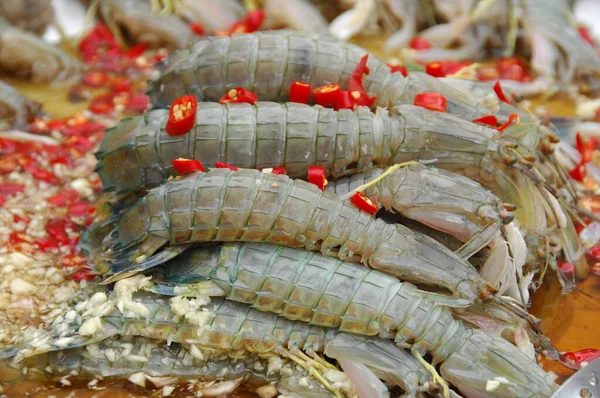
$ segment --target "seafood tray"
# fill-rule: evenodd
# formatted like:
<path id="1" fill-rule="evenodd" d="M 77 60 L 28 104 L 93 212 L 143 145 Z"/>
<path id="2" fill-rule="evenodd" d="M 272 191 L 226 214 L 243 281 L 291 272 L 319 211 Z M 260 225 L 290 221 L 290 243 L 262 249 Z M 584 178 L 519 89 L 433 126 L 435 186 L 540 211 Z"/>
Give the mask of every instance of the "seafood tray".
<path id="1" fill-rule="evenodd" d="M 577 24 L 571 1 L 442 1 L 190 0 L 0 1 L 0 397 L 168 397 L 504 397 L 550 397 L 569 376 L 600 357 L 600 144 L 600 46 L 591 28 Z M 86 16 L 74 21 L 64 16 L 79 13 Z"/>

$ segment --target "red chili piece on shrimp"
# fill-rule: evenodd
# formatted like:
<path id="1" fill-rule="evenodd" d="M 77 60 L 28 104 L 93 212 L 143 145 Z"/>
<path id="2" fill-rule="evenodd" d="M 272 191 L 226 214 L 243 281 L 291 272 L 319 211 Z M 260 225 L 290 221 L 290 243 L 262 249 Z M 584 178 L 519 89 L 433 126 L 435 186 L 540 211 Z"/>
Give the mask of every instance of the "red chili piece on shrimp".
<path id="1" fill-rule="evenodd" d="M 220 104 L 231 103 L 248 103 L 254 105 L 258 99 L 258 95 L 253 92 L 245 89 L 241 87 L 237 87 L 228 91 L 219 101 Z"/>
<path id="2" fill-rule="evenodd" d="M 498 131 L 502 131 L 509 127 L 513 122 L 517 124 L 519 123 L 519 115 L 517 114 L 511 113 L 513 114 L 510 114 L 507 121 L 498 127 L 497 128 Z"/>
<path id="3" fill-rule="evenodd" d="M 226 168 L 231 170 L 236 171 L 240 168 L 237 167 L 223 162 L 215 162 L 215 168 Z"/>
<path id="4" fill-rule="evenodd" d="M 309 166 L 308 171 L 308 182 L 309 182 L 317 186 L 319 189 L 324 190 L 328 183 L 326 170 L 322 167 L 316 166 Z"/>
<path id="5" fill-rule="evenodd" d="M 171 160 L 171 162 L 178 174 L 185 174 L 192 173 L 198 171 L 204 171 L 203 165 L 200 161 L 193 159 L 178 158 L 180 159 Z"/>
<path id="6" fill-rule="evenodd" d="M 567 352 L 560 355 L 560 360 L 562 364 L 572 369 L 579 369 L 586 364 L 592 362 L 600 357 L 600 350 L 596 349 L 584 349 L 577 351 L 571 352 Z"/>
<path id="7" fill-rule="evenodd" d="M 498 121 L 495 115 L 487 115 L 480 118 L 472 120 L 472 123 L 479 123 L 487 125 L 494 127 L 498 124 Z"/>
<path id="8" fill-rule="evenodd" d="M 357 192 L 352 196 L 351 201 L 356 207 L 365 212 L 369 214 L 375 214 L 378 210 L 377 206 L 366 196 L 361 192 Z"/>
<path id="9" fill-rule="evenodd" d="M 424 92 L 416 95 L 414 101 L 414 105 L 419 106 L 435 111 L 446 112 L 446 108 L 447 102 L 446 98 L 442 94 L 435 92 Z"/>
<path id="10" fill-rule="evenodd" d="M 184 96 L 175 100 L 171 106 L 169 113 L 169 117 L 165 128 L 167 133 L 172 136 L 176 136 L 183 135 L 189 132 L 195 124 L 197 104 L 197 99 L 193 96 Z"/>
<path id="11" fill-rule="evenodd" d="M 505 94 L 503 90 L 499 81 L 498 81 L 494 84 L 493 89 L 494 91 L 500 100 L 506 103 L 511 104 L 512 102 Z"/>
<path id="12" fill-rule="evenodd" d="M 290 102 L 292 102 L 308 104 L 310 100 L 311 92 L 311 87 L 308 83 L 302 82 L 293 82 L 290 86 L 289 94 L 289 98 Z"/>

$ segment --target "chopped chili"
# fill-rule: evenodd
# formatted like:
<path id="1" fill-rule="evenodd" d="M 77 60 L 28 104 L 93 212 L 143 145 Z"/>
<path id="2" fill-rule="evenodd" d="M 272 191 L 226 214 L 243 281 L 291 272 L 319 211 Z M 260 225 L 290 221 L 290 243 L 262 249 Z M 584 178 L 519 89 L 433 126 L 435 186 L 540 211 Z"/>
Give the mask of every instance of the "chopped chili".
<path id="1" fill-rule="evenodd" d="M 246 14 L 245 21 L 249 31 L 253 32 L 259 30 L 262 25 L 265 18 L 265 12 L 261 9 L 257 8 L 252 10 L 251 10 Z"/>
<path id="2" fill-rule="evenodd" d="M 577 165 L 576 165 L 574 169 L 569 172 L 569 175 L 575 180 L 580 182 L 583 181 L 586 175 L 586 171 L 585 164 L 581 162 Z"/>
<path id="3" fill-rule="evenodd" d="M 363 81 L 365 74 L 369 74 L 370 71 L 366 64 L 368 60 L 368 54 L 365 54 L 361 59 L 355 68 L 350 78 L 348 86 L 351 97 L 348 99 L 356 105 L 363 106 L 371 106 L 375 101 L 376 97 L 369 97 L 365 91 Z M 348 101 L 347 95 L 345 95 L 337 100 L 340 105 L 336 104 L 336 108 L 345 108 L 349 106 Z"/>
<path id="4" fill-rule="evenodd" d="M 437 77 L 444 77 L 448 75 L 451 75 L 456 73 L 465 67 L 472 65 L 472 62 L 462 62 L 451 60 L 445 60 L 441 61 L 437 61 L 426 64 L 426 73 L 432 76 Z"/>
<path id="5" fill-rule="evenodd" d="M 594 40 L 587 27 L 583 25 L 579 25 L 578 27 L 578 31 L 583 40 L 587 42 L 589 44 L 594 47 L 596 47 L 596 44 Z"/>
<path id="6" fill-rule="evenodd" d="M 205 31 L 204 27 L 200 24 L 196 22 L 190 22 L 189 25 L 190 30 L 196 35 L 200 36 L 204 36 L 205 35 Z"/>
<path id="7" fill-rule="evenodd" d="M 519 122 L 519 115 L 517 114 L 511 113 L 513 114 L 510 114 L 507 121 L 498 127 L 497 128 L 498 131 L 502 131 L 509 127 L 514 121 L 517 125 Z"/>
<path id="8" fill-rule="evenodd" d="M 241 87 L 237 87 L 228 91 L 218 102 L 222 104 L 229 103 L 248 103 L 254 105 L 258 99 L 258 95 L 253 92 L 245 89 Z"/>
<path id="9" fill-rule="evenodd" d="M 126 51 L 125 56 L 130 59 L 134 60 L 141 56 L 146 52 L 148 48 L 146 44 L 142 43 L 140 43 L 135 45 L 128 50 Z"/>
<path id="10" fill-rule="evenodd" d="M 166 131 L 168 135 L 175 136 L 184 135 L 190 131 L 195 124 L 197 104 L 196 97 L 187 95 L 176 99 L 171 106 L 169 113 L 169 117 L 166 126 Z"/>
<path id="11" fill-rule="evenodd" d="M 195 159 L 191 159 L 179 158 L 180 159 L 171 160 L 171 162 L 178 174 L 185 174 L 192 173 L 198 171 L 205 171 L 201 162 Z"/>
<path id="12" fill-rule="evenodd" d="M 215 168 L 227 168 L 231 170 L 235 171 L 239 170 L 239 168 L 235 166 L 233 166 L 223 162 L 216 162 L 215 164 Z"/>
<path id="13" fill-rule="evenodd" d="M 505 80 L 510 80 L 522 82 L 530 81 L 532 80 L 526 69 L 526 66 L 523 61 L 517 58 L 503 58 L 496 61 L 496 68 L 498 72 L 499 78 Z"/>
<path id="14" fill-rule="evenodd" d="M 289 98 L 290 102 L 292 102 L 308 104 L 310 100 L 311 91 L 311 87 L 308 83 L 302 82 L 294 82 L 290 85 L 289 94 Z"/>
<path id="15" fill-rule="evenodd" d="M 442 94 L 435 92 L 424 92 L 416 95 L 414 101 L 414 105 L 419 106 L 435 111 L 446 112 L 446 108 L 447 102 L 446 98 Z"/>
<path id="16" fill-rule="evenodd" d="M 592 362 L 600 357 L 600 350 L 596 349 L 584 349 L 577 351 L 571 352 L 567 352 L 560 355 L 560 360 L 562 364 L 572 369 L 579 369 L 586 364 Z"/>
<path id="17" fill-rule="evenodd" d="M 408 71 L 405 65 L 397 65 L 387 64 L 391 71 L 391 73 L 393 73 L 400 72 L 405 78 L 408 74 Z"/>
<path id="18" fill-rule="evenodd" d="M 496 94 L 500 100 L 506 103 L 510 104 L 512 103 L 510 99 L 507 97 L 503 91 L 503 90 L 499 81 L 498 81 L 494 84 L 493 88 Z"/>
<path id="19" fill-rule="evenodd" d="M 282 175 L 286 175 L 286 172 L 284 167 L 276 167 L 272 169 L 271 173 L 274 174 Z"/>
<path id="20" fill-rule="evenodd" d="M 336 84 L 331 84 L 319 87 L 318 87 L 313 90 L 313 95 L 315 102 L 319 105 L 326 107 L 334 106 L 338 100 L 341 94 L 341 89 L 340 85 Z"/>
<path id="21" fill-rule="evenodd" d="M 73 281 L 80 282 L 84 280 L 88 281 L 94 278 L 94 274 L 91 271 L 87 270 L 81 270 L 72 275 L 72 279 Z"/>
<path id="22" fill-rule="evenodd" d="M 360 93 L 356 92 L 341 91 L 338 96 L 334 105 L 334 109 L 337 111 L 341 109 L 354 109 L 356 105 L 356 101 L 352 94 L 357 93 L 355 94 L 360 97 Z"/>
<path id="23" fill-rule="evenodd" d="M 409 46 L 412 49 L 419 50 L 423 50 L 431 48 L 431 44 L 430 43 L 427 39 L 423 38 L 416 36 L 418 37 L 415 37 L 410 41 Z"/>
<path id="24" fill-rule="evenodd" d="M 308 173 L 308 182 L 309 182 L 317 186 L 319 189 L 324 190 L 328 183 L 326 170 L 322 167 L 316 166 L 309 166 Z"/>
<path id="25" fill-rule="evenodd" d="M 378 210 L 377 206 L 366 196 L 361 192 L 357 192 L 351 197 L 351 202 L 361 210 L 369 214 L 375 214 Z"/>
<path id="26" fill-rule="evenodd" d="M 579 153 L 581 154 L 582 158 L 581 162 L 584 163 L 591 161 L 593 154 L 597 147 L 597 141 L 596 137 L 592 136 L 589 138 L 587 142 L 584 141 L 579 132 L 576 135 L 576 147 Z"/>
<path id="27" fill-rule="evenodd" d="M 90 71 L 85 74 L 82 78 L 82 83 L 87 86 L 92 87 L 101 87 L 107 82 L 108 78 L 106 72 L 100 71 Z"/>
<path id="28" fill-rule="evenodd" d="M 487 115 L 480 118 L 472 120 L 473 123 L 479 123 L 487 125 L 494 127 L 498 124 L 498 121 L 495 115 Z"/>

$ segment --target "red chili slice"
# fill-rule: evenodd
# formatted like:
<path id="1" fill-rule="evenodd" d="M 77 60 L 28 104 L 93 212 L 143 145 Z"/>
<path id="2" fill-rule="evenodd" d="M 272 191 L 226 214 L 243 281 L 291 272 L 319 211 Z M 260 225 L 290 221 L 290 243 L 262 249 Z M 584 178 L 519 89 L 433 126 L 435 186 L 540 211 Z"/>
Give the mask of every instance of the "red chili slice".
<path id="1" fill-rule="evenodd" d="M 336 84 L 332 84 L 318 87 L 313 90 L 313 95 L 315 102 L 319 105 L 326 107 L 334 106 L 340 97 L 341 89 L 340 85 Z"/>
<path id="2" fill-rule="evenodd" d="M 446 112 L 446 108 L 447 102 L 446 98 L 442 94 L 435 92 L 424 92 L 416 95 L 414 101 L 414 105 L 419 106 L 435 111 Z"/>
<path id="3" fill-rule="evenodd" d="M 426 73 L 432 76 L 437 77 L 443 77 L 454 74 L 466 67 L 472 65 L 472 62 L 462 62 L 451 60 L 446 60 L 442 61 L 437 61 L 426 64 Z"/>
<path id="4" fill-rule="evenodd" d="M 503 91 L 503 90 L 499 81 L 498 81 L 494 84 L 493 88 L 495 92 L 500 100 L 509 104 L 511 104 L 512 103 L 510 99 L 507 97 Z"/>
<path id="5" fill-rule="evenodd" d="M 294 82 L 290 85 L 289 94 L 289 98 L 290 102 L 292 102 L 308 104 L 310 100 L 311 91 L 311 87 L 308 83 L 302 82 Z"/>
<path id="6" fill-rule="evenodd" d="M 216 162 L 215 164 L 215 168 L 227 168 L 231 170 L 235 171 L 239 170 L 239 168 L 235 166 L 233 166 L 223 162 Z"/>
<path id="7" fill-rule="evenodd" d="M 596 47 L 596 44 L 587 27 L 583 25 L 579 25 L 578 27 L 578 31 L 583 40 L 587 42 L 589 44 L 594 47 Z"/>
<path id="8" fill-rule="evenodd" d="M 24 192 L 25 187 L 21 184 L 9 183 L 0 183 L 0 196 L 9 196 Z"/>
<path id="9" fill-rule="evenodd" d="M 517 125 L 519 122 L 519 116 L 520 115 L 512 113 L 514 114 L 510 114 L 507 121 L 503 124 L 498 127 L 497 128 L 498 131 L 502 131 L 509 127 L 514 121 Z"/>
<path id="10" fill-rule="evenodd" d="M 245 89 L 241 87 L 237 87 L 228 91 L 218 102 L 222 104 L 229 103 L 248 103 L 254 105 L 258 99 L 258 95 L 253 92 Z"/>
<path id="11" fill-rule="evenodd" d="M 584 163 L 591 161 L 593 154 L 597 147 L 597 139 L 593 136 L 589 138 L 587 142 L 584 141 L 579 132 L 576 135 L 576 147 L 579 153 L 581 154 L 582 158 L 581 162 Z"/>
<path id="12" fill-rule="evenodd" d="M 183 96 L 176 99 L 171 106 L 169 113 L 169 117 L 166 126 L 166 131 L 168 135 L 175 136 L 184 135 L 190 131 L 194 125 L 196 117 L 197 101 L 194 96 Z"/>
<path id="13" fill-rule="evenodd" d="M 366 64 L 368 60 L 368 54 L 365 54 L 361 59 L 355 68 L 350 78 L 348 87 L 352 98 L 350 99 L 355 105 L 364 106 L 371 106 L 375 101 L 377 97 L 369 97 L 365 91 L 363 81 L 365 74 L 369 74 L 370 71 Z M 337 100 L 341 103 L 340 104 L 345 106 L 346 98 L 341 98 Z"/>
<path id="14" fill-rule="evenodd" d="M 73 189 L 66 189 L 59 193 L 49 198 L 46 201 L 51 204 L 58 207 L 65 207 L 70 203 L 78 200 L 80 196 L 79 192 Z"/>
<path id="15" fill-rule="evenodd" d="M 328 183 L 326 170 L 322 167 L 316 166 L 309 166 L 308 173 L 308 182 L 309 182 L 317 186 L 319 189 L 324 190 Z"/>
<path id="16" fill-rule="evenodd" d="M 249 31 L 253 32 L 259 30 L 265 18 L 265 12 L 261 9 L 257 8 L 250 11 L 246 14 L 245 21 Z"/>
<path id="17" fill-rule="evenodd" d="M 495 115 L 487 115 L 480 118 L 472 120 L 473 123 L 479 123 L 488 125 L 494 127 L 497 125 L 498 121 Z"/>
<path id="18" fill-rule="evenodd" d="M 360 93 L 356 91 L 352 93 L 347 91 L 343 91 L 338 94 L 336 101 L 333 108 L 337 111 L 341 109 L 354 109 L 356 104 L 355 100 L 352 94 L 355 93 L 360 98 Z"/>
<path id="19" fill-rule="evenodd" d="M 562 364 L 572 369 L 580 369 L 583 363 L 588 363 L 592 362 L 600 357 L 600 350 L 596 349 L 585 349 L 577 351 L 571 352 L 567 352 L 560 355 L 560 360 Z"/>
<path id="20" fill-rule="evenodd" d="M 393 73 L 400 72 L 405 78 L 408 74 L 408 71 L 406 67 L 402 65 L 397 65 L 387 64 L 391 71 L 391 73 Z"/>
<path id="21" fill-rule="evenodd" d="M 375 214 L 378 210 L 377 206 L 367 197 L 361 192 L 357 192 L 351 197 L 351 202 L 361 210 L 369 214 Z"/>
<path id="22" fill-rule="evenodd" d="M 204 36 L 205 35 L 205 31 L 204 27 L 200 24 L 195 22 L 190 22 L 189 25 L 190 30 L 195 34 L 200 36 Z"/>
<path id="23" fill-rule="evenodd" d="M 107 82 L 108 78 L 106 72 L 100 71 L 90 71 L 85 74 L 82 79 L 82 83 L 87 86 L 92 87 L 101 87 Z"/>
<path id="24" fill-rule="evenodd" d="M 146 44 L 142 43 L 140 43 L 135 45 L 128 50 L 126 51 L 125 56 L 130 59 L 134 60 L 141 56 L 146 52 L 148 48 Z"/>
<path id="25" fill-rule="evenodd" d="M 80 282 L 84 280 L 88 281 L 94 278 L 94 274 L 91 271 L 87 270 L 81 270 L 72 275 L 72 279 L 73 281 Z"/>
<path id="26" fill-rule="evenodd" d="M 575 180 L 580 182 L 583 181 L 586 175 L 586 171 L 585 164 L 583 163 L 579 163 L 574 169 L 569 172 L 569 175 Z"/>
<path id="27" fill-rule="evenodd" d="M 178 158 L 180 159 L 171 160 L 171 162 L 178 174 L 186 174 L 198 171 L 204 171 L 203 165 L 200 161 L 193 159 Z"/>
<path id="28" fill-rule="evenodd" d="M 69 206 L 67 214 L 71 217 L 79 218 L 86 217 L 90 217 L 94 216 L 96 209 L 95 207 L 90 205 L 87 203 L 80 202 L 76 202 Z"/>
<path id="29" fill-rule="evenodd" d="M 286 175 L 286 172 L 284 167 L 276 167 L 272 169 L 271 173 L 274 174 L 282 175 Z"/>
<path id="30" fill-rule="evenodd" d="M 412 49 L 419 50 L 423 50 L 431 48 L 431 44 L 430 43 L 427 39 L 419 37 L 415 37 L 410 41 L 409 46 Z"/>

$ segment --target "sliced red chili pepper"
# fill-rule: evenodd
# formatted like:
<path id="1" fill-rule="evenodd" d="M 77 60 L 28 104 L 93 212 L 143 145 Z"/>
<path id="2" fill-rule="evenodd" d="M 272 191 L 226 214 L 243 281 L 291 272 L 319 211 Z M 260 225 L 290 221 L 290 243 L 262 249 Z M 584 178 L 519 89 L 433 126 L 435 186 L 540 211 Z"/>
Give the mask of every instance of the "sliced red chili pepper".
<path id="1" fill-rule="evenodd" d="M 480 118 L 472 120 L 473 123 L 479 123 L 487 125 L 494 127 L 498 124 L 498 121 L 495 115 L 487 115 Z"/>
<path id="2" fill-rule="evenodd" d="M 600 261 L 600 246 L 598 245 L 592 247 L 586 251 L 586 256 L 589 258 L 587 259 L 591 259 L 595 261 Z"/>
<path id="3" fill-rule="evenodd" d="M 19 193 L 23 193 L 25 188 L 23 184 L 9 183 L 0 183 L 0 196 L 4 196 L 4 197 L 18 194 Z"/>
<path id="4" fill-rule="evenodd" d="M 67 228 L 72 230 L 77 226 L 67 217 L 59 217 L 50 220 L 46 225 L 45 229 L 49 236 L 60 244 L 69 244 L 69 237 L 67 232 Z"/>
<path id="5" fill-rule="evenodd" d="M 205 35 L 205 31 L 204 27 L 200 24 L 195 22 L 190 22 L 189 25 L 190 30 L 195 34 L 199 36 L 203 36 Z"/>
<path id="6" fill-rule="evenodd" d="M 125 52 L 125 56 L 130 59 L 134 60 L 141 56 L 146 52 L 148 48 L 146 44 L 142 43 L 138 43 Z"/>
<path id="7" fill-rule="evenodd" d="M 169 135 L 174 136 L 184 135 L 190 131 L 194 125 L 196 117 L 197 101 L 194 96 L 184 96 L 176 99 L 171 106 L 169 113 L 169 117 L 166 126 L 166 131 Z"/>
<path id="8" fill-rule="evenodd" d="M 85 74 L 82 79 L 82 83 L 87 86 L 92 87 L 101 87 L 107 82 L 108 78 L 106 72 L 100 71 L 90 71 Z"/>
<path id="9" fill-rule="evenodd" d="M 265 18 L 265 12 L 261 9 L 257 8 L 250 11 L 246 14 L 245 21 L 250 31 L 256 31 L 260 29 Z"/>
<path id="10" fill-rule="evenodd" d="M 282 175 L 286 175 L 286 172 L 284 167 L 276 167 L 272 169 L 271 173 L 273 174 Z"/>
<path id="11" fill-rule="evenodd" d="M 292 102 L 308 104 L 310 100 L 311 91 L 311 87 L 308 83 L 302 82 L 294 82 L 290 85 L 289 94 L 289 98 L 290 102 Z"/>
<path id="12" fill-rule="evenodd" d="M 567 352 L 560 355 L 560 360 L 562 364 L 572 369 L 580 369 L 583 363 L 588 363 L 592 362 L 600 357 L 600 350 L 596 349 L 585 349 L 577 351 L 571 352 Z"/>
<path id="13" fill-rule="evenodd" d="M 356 101 L 352 94 L 355 93 L 359 98 L 361 94 L 357 91 L 354 92 L 342 91 L 338 93 L 334 107 L 334 109 L 337 111 L 341 109 L 354 109 L 356 105 Z"/>
<path id="14" fill-rule="evenodd" d="M 313 90 L 313 95 L 315 102 L 319 105 L 326 107 L 334 106 L 340 97 L 341 89 L 340 85 L 336 84 L 332 84 L 318 87 Z"/>
<path id="15" fill-rule="evenodd" d="M 581 182 L 583 181 L 586 175 L 586 171 L 585 164 L 583 163 L 579 163 L 574 169 L 569 172 L 569 175 L 575 180 Z"/>
<path id="16" fill-rule="evenodd" d="M 92 101 L 88 109 L 91 112 L 98 115 L 104 115 L 112 113 L 114 110 L 114 106 L 111 102 L 111 104 L 105 102 L 92 100 Z"/>
<path id="17" fill-rule="evenodd" d="M 42 252 L 48 252 L 59 248 L 59 244 L 58 243 L 55 239 L 51 238 L 40 238 L 35 242 L 39 248 Z"/>
<path id="18" fill-rule="evenodd" d="M 592 160 L 593 154 L 597 147 L 597 141 L 596 137 L 592 136 L 587 140 L 589 141 L 584 141 L 579 132 L 576 135 L 576 147 L 580 154 L 581 154 L 582 158 L 581 162 L 586 163 Z"/>
<path id="19" fill-rule="evenodd" d="M 72 275 L 72 279 L 73 281 L 80 282 L 84 280 L 88 281 L 94 278 L 94 274 L 91 271 L 87 270 L 81 270 Z"/>
<path id="20" fill-rule="evenodd" d="M 519 122 L 519 116 L 520 115 L 512 113 L 514 114 L 510 114 L 507 121 L 498 127 L 497 128 L 498 131 L 502 131 L 509 127 L 514 121 L 517 125 Z"/>
<path id="21" fill-rule="evenodd" d="M 500 100 L 509 104 L 511 104 L 512 103 L 510 99 L 507 97 L 503 91 L 503 90 L 499 81 L 498 81 L 494 84 L 493 88 L 495 92 Z"/>
<path id="22" fill-rule="evenodd" d="M 215 164 L 215 168 L 227 168 L 231 170 L 235 171 L 239 170 L 239 168 L 235 166 L 233 166 L 223 162 L 216 162 Z"/>
<path id="23" fill-rule="evenodd" d="M 526 66 L 523 61 L 517 58 L 503 58 L 496 61 L 496 68 L 498 72 L 500 79 L 508 80 L 512 80 L 522 82 L 531 78 L 526 70 Z"/>
<path id="24" fill-rule="evenodd" d="M 576 148 L 581 155 L 583 156 L 583 155 L 585 151 L 585 143 L 580 133 L 578 131 L 576 134 Z"/>
<path id="25" fill-rule="evenodd" d="M 359 91 L 363 92 L 364 90 L 363 79 L 365 74 L 369 74 L 370 71 L 366 64 L 368 60 L 368 54 L 365 54 L 361 59 L 353 71 L 350 78 L 349 83 L 349 91 Z"/>
<path id="26" fill-rule="evenodd" d="M 86 123 L 69 126 L 65 126 L 62 130 L 63 135 L 68 136 L 88 136 L 97 132 L 103 131 L 106 127 L 102 124 L 94 122 L 86 122 Z"/>
<path id="27" fill-rule="evenodd" d="M 596 44 L 587 27 L 583 25 L 579 25 L 578 27 L 578 31 L 583 40 L 587 42 L 589 44 L 594 47 L 596 47 Z"/>
<path id="28" fill-rule="evenodd" d="M 454 74 L 466 67 L 472 65 L 472 62 L 463 61 L 463 62 L 451 60 L 446 60 L 442 61 L 437 61 L 426 64 L 426 73 L 432 76 L 437 77 L 443 77 Z"/>
<path id="29" fill-rule="evenodd" d="M 47 121 L 47 125 L 49 130 L 54 131 L 58 131 L 65 127 L 66 125 L 66 123 L 64 121 L 52 119 Z"/>
<path id="30" fill-rule="evenodd" d="M 181 158 L 170 161 L 178 174 L 186 174 L 198 171 L 205 171 L 201 162 L 195 159 L 190 159 Z"/>
<path id="31" fill-rule="evenodd" d="M 420 37 L 416 36 L 418 37 L 415 37 L 410 41 L 409 46 L 412 49 L 419 50 L 423 50 L 431 48 L 431 44 L 430 43 L 427 39 Z"/>
<path id="32" fill-rule="evenodd" d="M 67 254 L 63 256 L 62 256 L 60 260 L 61 265 L 64 267 L 79 267 L 84 265 L 85 263 L 85 259 L 82 255 L 78 254 Z"/>
<path id="33" fill-rule="evenodd" d="M 570 277 L 574 275 L 575 268 L 573 264 L 569 262 L 562 262 L 562 261 L 557 263 L 558 268 L 562 271 L 565 275 Z"/>
<path id="34" fill-rule="evenodd" d="M 144 94 L 133 94 L 128 97 L 126 103 L 126 109 L 133 112 L 140 113 L 144 112 L 150 108 L 150 100 L 148 96 Z"/>
<path id="35" fill-rule="evenodd" d="M 326 170 L 322 167 L 316 166 L 309 166 L 308 173 L 308 182 L 316 185 L 319 189 L 324 190 L 328 183 Z"/>
<path id="36" fill-rule="evenodd" d="M 348 94 L 350 94 L 351 100 L 354 104 L 356 106 L 364 106 L 371 107 L 374 103 L 376 99 L 376 97 L 375 96 L 371 97 L 367 95 L 363 90 L 363 92 L 357 91 L 352 91 Z M 338 101 L 342 101 L 341 99 Z"/>
<path id="37" fill-rule="evenodd" d="M 397 65 L 387 64 L 391 71 L 391 73 L 393 73 L 400 72 L 405 78 L 408 74 L 408 71 L 406 67 L 402 65 Z"/>
<path id="38" fill-rule="evenodd" d="M 30 220 L 27 218 L 22 217 L 18 215 L 14 215 L 13 220 L 14 223 L 23 223 L 27 225 L 29 224 Z"/>
<path id="39" fill-rule="evenodd" d="M 119 76 L 112 78 L 109 80 L 109 84 L 114 92 L 126 92 L 130 91 L 133 84 L 131 80 L 129 78 L 122 76 Z"/>
<path id="40" fill-rule="evenodd" d="M 80 196 L 79 192 L 73 189 L 66 189 L 58 194 L 46 199 L 47 202 L 55 206 L 60 207 L 65 207 L 70 203 L 78 200 Z"/>
<path id="41" fill-rule="evenodd" d="M 228 91 L 218 102 L 222 104 L 229 103 L 248 103 L 254 105 L 258 99 L 258 95 L 253 92 L 245 89 L 241 87 L 237 87 Z"/>
<path id="42" fill-rule="evenodd" d="M 378 210 L 377 206 L 366 196 L 361 192 L 357 192 L 351 197 L 351 202 L 361 210 L 369 214 L 375 214 Z"/>
<path id="43" fill-rule="evenodd" d="M 95 212 L 95 207 L 90 205 L 87 203 L 80 202 L 76 202 L 69 206 L 67 214 L 71 217 L 81 218 L 82 217 L 90 217 L 94 216 Z"/>
<path id="44" fill-rule="evenodd" d="M 447 102 L 446 98 L 442 94 L 435 92 L 424 92 L 416 95 L 414 101 L 414 105 L 419 106 L 435 111 L 446 112 L 446 108 Z"/>
<path id="45" fill-rule="evenodd" d="M 13 231 L 9 236 L 8 243 L 12 245 L 17 245 L 15 244 L 26 242 L 30 242 L 31 240 L 26 233 L 18 231 Z"/>

